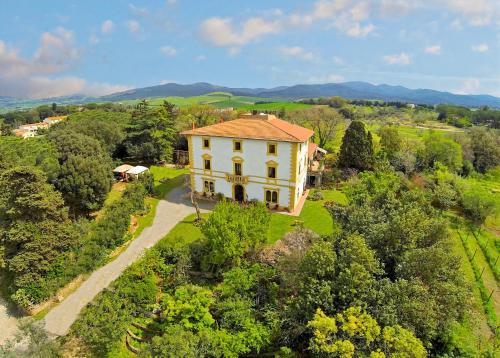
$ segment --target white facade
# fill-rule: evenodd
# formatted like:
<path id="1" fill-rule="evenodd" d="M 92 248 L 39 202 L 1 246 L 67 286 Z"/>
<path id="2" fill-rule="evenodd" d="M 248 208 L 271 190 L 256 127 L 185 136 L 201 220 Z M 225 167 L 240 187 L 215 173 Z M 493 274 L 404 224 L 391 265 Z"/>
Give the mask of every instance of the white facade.
<path id="1" fill-rule="evenodd" d="M 238 200 L 238 194 L 234 191 L 241 191 L 243 186 L 244 201 L 255 200 L 267 202 L 273 207 L 277 206 L 293 211 L 304 192 L 307 178 L 308 142 L 295 142 L 211 136 L 188 135 L 190 162 L 191 184 L 193 190 L 199 193 L 207 192 L 220 193 L 229 198 Z M 276 173 L 275 178 L 269 178 L 268 167 L 276 167 Z M 276 154 L 269 153 L 269 144 L 275 145 Z M 236 173 L 235 163 L 240 163 L 241 173 Z M 241 150 L 235 150 L 235 142 L 240 142 Z M 205 159 L 210 161 L 210 168 L 206 169 Z M 268 193 L 266 198 L 266 191 L 273 191 Z"/>

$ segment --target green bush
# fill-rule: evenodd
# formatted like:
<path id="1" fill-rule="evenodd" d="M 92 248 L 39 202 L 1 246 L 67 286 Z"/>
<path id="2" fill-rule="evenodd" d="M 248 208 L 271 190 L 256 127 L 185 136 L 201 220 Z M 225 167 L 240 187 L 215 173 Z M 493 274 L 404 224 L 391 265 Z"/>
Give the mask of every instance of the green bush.
<path id="1" fill-rule="evenodd" d="M 439 183 L 434 187 L 432 201 L 433 206 L 446 210 L 456 205 L 457 201 L 457 193 L 454 187 L 447 183 Z"/>
<path id="2" fill-rule="evenodd" d="M 460 201 L 465 215 L 476 224 L 483 224 L 488 216 L 494 213 L 496 208 L 496 205 L 493 197 L 487 193 L 475 190 L 468 190 L 462 193 Z"/>

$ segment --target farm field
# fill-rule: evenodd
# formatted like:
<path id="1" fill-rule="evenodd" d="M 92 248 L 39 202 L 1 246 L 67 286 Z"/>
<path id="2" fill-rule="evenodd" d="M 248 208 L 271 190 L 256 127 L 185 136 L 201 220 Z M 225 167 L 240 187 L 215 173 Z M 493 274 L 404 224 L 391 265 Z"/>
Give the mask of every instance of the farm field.
<path id="1" fill-rule="evenodd" d="M 229 93 L 219 92 L 215 92 L 199 96 L 189 97 L 158 97 L 146 99 L 150 106 L 160 106 L 165 100 L 174 104 L 179 107 L 184 107 L 192 105 L 209 105 L 218 108 L 231 108 L 247 110 L 280 110 L 284 108 L 286 110 L 292 110 L 312 107 L 310 105 L 294 102 L 256 97 L 240 96 L 234 96 Z M 139 100 L 122 101 L 121 103 L 133 105 L 138 103 Z M 270 102 L 268 103 L 256 103 L 257 102 Z"/>

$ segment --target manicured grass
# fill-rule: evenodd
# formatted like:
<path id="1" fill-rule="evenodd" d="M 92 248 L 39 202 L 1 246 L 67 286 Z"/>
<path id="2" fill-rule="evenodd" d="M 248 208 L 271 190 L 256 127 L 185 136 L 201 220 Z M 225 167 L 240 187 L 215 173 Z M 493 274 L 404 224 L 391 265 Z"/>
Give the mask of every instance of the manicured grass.
<path id="1" fill-rule="evenodd" d="M 155 166 L 151 166 L 150 171 L 154 178 L 154 182 L 155 196 L 161 199 L 174 187 L 181 185 L 184 179 L 183 175 L 189 172 L 188 168 L 179 169 L 175 168 Z"/>
<path id="2" fill-rule="evenodd" d="M 328 201 L 334 201 L 343 204 L 347 204 L 347 198 L 343 193 L 337 190 L 322 190 L 324 198 L 325 199 L 316 201 L 306 200 L 306 201 L 299 217 L 295 217 L 277 213 L 272 214 L 271 219 L 270 227 L 268 235 L 268 242 L 273 243 L 280 239 L 288 232 L 292 231 L 296 222 L 302 222 L 306 228 L 310 229 L 321 235 L 328 235 L 333 233 L 334 223 L 331 216 L 324 207 L 324 204 Z M 315 192 L 311 189 L 310 196 Z"/>
<path id="3" fill-rule="evenodd" d="M 177 244 L 188 244 L 200 239 L 203 238 L 203 234 L 201 232 L 200 227 L 194 225 L 196 214 L 193 214 L 186 217 L 173 228 L 161 241 L 167 241 L 174 242 Z M 202 217 L 206 218 L 210 214 L 202 214 Z"/>

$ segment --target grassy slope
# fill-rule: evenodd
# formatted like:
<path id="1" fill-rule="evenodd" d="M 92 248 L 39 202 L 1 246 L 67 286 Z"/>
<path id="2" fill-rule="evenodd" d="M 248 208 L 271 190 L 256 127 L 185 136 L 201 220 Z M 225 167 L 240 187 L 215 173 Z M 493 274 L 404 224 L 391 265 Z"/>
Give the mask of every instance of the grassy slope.
<path id="1" fill-rule="evenodd" d="M 334 201 L 340 203 L 346 203 L 347 199 L 343 193 L 337 190 L 322 190 L 325 199 L 317 201 L 306 200 L 306 201 L 299 217 L 295 217 L 276 213 L 272 215 L 268 239 L 268 243 L 273 243 L 283 237 L 288 232 L 292 230 L 296 220 L 303 222 L 304 226 L 316 232 L 321 235 L 327 235 L 333 233 L 333 221 L 327 210 L 323 207 L 325 202 L 330 201 Z M 314 193 L 311 191 L 310 196 Z"/>
<path id="2" fill-rule="evenodd" d="M 215 92 L 199 96 L 187 97 L 167 97 L 149 98 L 148 100 L 150 105 L 155 106 L 161 105 L 165 99 L 177 106 L 182 107 L 199 104 L 206 104 L 218 108 L 232 108 L 248 110 L 280 110 L 283 108 L 290 110 L 305 108 L 311 107 L 310 105 L 280 100 L 276 100 L 256 97 L 242 96 L 233 96 L 230 94 Z M 138 100 L 128 100 L 121 103 L 134 105 L 140 101 Z M 268 101 L 273 103 L 254 104 L 260 101 Z"/>

